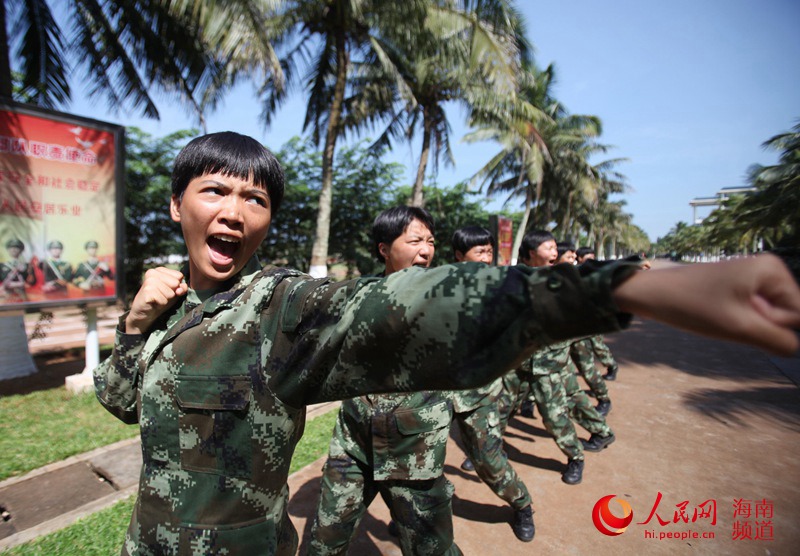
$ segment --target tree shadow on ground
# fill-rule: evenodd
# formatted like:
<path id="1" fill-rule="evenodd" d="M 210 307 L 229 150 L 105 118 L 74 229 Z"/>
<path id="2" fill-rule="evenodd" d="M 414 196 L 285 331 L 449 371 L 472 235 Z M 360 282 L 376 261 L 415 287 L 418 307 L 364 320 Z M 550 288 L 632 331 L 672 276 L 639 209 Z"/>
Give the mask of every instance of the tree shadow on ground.
<path id="1" fill-rule="evenodd" d="M 698 390 L 685 396 L 683 402 L 687 407 L 723 424 L 731 426 L 745 426 L 753 414 L 773 420 L 776 426 L 785 428 L 793 432 L 800 432 L 800 391 L 795 387 L 766 387 L 735 391 L 711 389 Z"/>

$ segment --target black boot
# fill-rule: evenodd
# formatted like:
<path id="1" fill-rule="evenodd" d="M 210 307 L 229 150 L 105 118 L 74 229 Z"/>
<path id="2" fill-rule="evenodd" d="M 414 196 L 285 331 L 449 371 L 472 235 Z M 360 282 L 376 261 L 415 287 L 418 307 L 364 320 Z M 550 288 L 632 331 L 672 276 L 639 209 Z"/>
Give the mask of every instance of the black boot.
<path id="1" fill-rule="evenodd" d="M 613 433 L 603 438 L 599 434 L 593 433 L 588 441 L 581 439 L 581 441 L 584 450 L 594 452 L 599 452 L 615 441 L 615 437 Z"/>
<path id="2" fill-rule="evenodd" d="M 533 512 L 531 506 L 529 505 L 524 508 L 515 511 L 512 529 L 515 535 L 520 541 L 529 542 L 533 540 L 535 533 L 535 527 L 533 519 Z"/>
<path id="3" fill-rule="evenodd" d="M 533 401 L 529 400 L 525 400 L 522 404 L 520 410 L 520 415 L 524 417 L 530 418 L 534 418 L 534 405 Z"/>
<path id="4" fill-rule="evenodd" d="M 568 462 L 567 470 L 562 475 L 562 481 L 568 484 L 573 485 L 581 483 L 582 479 L 582 474 L 584 467 L 584 460 L 575 460 L 573 459 Z"/>
<path id="5" fill-rule="evenodd" d="M 608 366 L 608 371 L 606 375 L 604 375 L 604 379 L 608 381 L 612 381 L 616 380 L 616 378 L 618 370 L 618 365 L 615 364 L 609 367 Z"/>
<path id="6" fill-rule="evenodd" d="M 465 459 L 460 466 L 462 470 L 469 471 L 474 471 L 475 469 L 473 462 L 468 458 L 465 458 Z"/>
<path id="7" fill-rule="evenodd" d="M 607 416 L 611 409 L 611 404 L 610 400 L 600 400 L 595 408 L 603 417 Z"/>

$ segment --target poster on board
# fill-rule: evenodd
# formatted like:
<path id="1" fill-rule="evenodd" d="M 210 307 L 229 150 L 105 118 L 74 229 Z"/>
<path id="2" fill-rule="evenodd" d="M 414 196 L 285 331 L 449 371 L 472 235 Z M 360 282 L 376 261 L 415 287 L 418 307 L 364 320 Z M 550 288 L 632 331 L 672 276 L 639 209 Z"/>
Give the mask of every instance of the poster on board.
<path id="1" fill-rule="evenodd" d="M 124 127 L 116 125 L 15 103 L 0 103 L 0 311 L 29 310 L 61 305 L 81 305 L 91 302 L 113 302 L 122 296 L 121 281 L 124 148 Z"/>

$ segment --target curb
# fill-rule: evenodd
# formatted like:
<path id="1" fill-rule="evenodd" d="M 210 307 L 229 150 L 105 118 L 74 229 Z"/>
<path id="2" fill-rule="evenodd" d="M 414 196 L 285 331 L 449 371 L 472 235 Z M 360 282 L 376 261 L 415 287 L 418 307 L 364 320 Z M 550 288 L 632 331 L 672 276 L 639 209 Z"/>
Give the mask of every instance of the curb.
<path id="1" fill-rule="evenodd" d="M 0 540 L 0 552 L 34 540 L 39 537 L 53 533 L 69 526 L 81 519 L 106 508 L 137 493 L 138 483 L 95 500 L 59 516 L 9 536 Z M 78 463 L 89 461 L 105 454 L 140 442 L 140 435 L 133 438 L 124 440 L 58 461 L 41 467 L 21 476 L 10 478 L 0 482 L 0 489 L 14 485 Z M 341 402 L 336 401 L 313 405 L 307 408 L 307 420 L 311 420 L 332 410 L 339 407 Z M 293 476 L 318 462 L 313 462 L 289 475 L 287 482 Z"/>

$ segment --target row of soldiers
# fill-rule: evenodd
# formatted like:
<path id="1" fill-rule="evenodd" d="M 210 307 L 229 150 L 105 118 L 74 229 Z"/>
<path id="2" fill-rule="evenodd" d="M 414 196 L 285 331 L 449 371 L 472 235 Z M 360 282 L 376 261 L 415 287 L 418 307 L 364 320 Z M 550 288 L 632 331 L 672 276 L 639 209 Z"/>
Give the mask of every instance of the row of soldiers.
<path id="1" fill-rule="evenodd" d="M 474 471 L 491 490 L 515 510 L 511 528 L 519 540 L 529 543 L 535 535 L 531 494 L 512 466 L 503 448 L 503 436 L 510 418 L 519 411 L 532 417 L 528 404 L 537 406 L 545 426 L 569 461 L 561 479 L 568 484 L 581 483 L 584 464 L 584 451 L 601 451 L 616 439 L 604 419 L 612 406 L 604 380 L 615 380 L 618 367 L 600 336 L 562 342 L 534 353 L 517 368 L 484 387 L 462 391 L 428 391 L 408 393 L 366 395 L 344 401 L 338 415 L 322 476 L 320 496 L 311 534 L 309 555 L 345 554 L 360 521 L 372 501 L 379 493 L 389 507 L 392 518 L 389 531 L 399 538 L 403 554 L 462 554 L 453 538 L 451 499 L 455 489 L 443 472 L 447 439 L 452 421 L 456 421 L 467 458 L 461 468 Z M 428 211 L 414 207 L 396 207 L 379 214 L 372 227 L 375 255 L 385 265 L 384 276 L 412 266 L 429 268 L 435 252 L 435 224 Z M 558 245 L 550 232 L 535 231 L 526 234 L 519 251 L 519 263 L 533 267 L 575 262 L 576 248 L 567 244 Z M 473 264 L 492 264 L 495 241 L 489 231 L 476 225 L 459 229 L 451 239 L 455 261 Z M 595 407 L 577 383 L 578 368 L 586 379 L 599 403 Z M 589 441 L 577 438 L 574 421 L 591 433 Z M 595 351 L 602 359 L 608 373 L 603 377 L 595 367 Z M 591 250 L 581 249 L 581 263 L 592 258 Z"/>
<path id="2" fill-rule="evenodd" d="M 47 246 L 48 256 L 43 260 L 32 264 L 27 262 L 23 255 L 25 247 L 23 242 L 15 237 L 6 242 L 8 260 L 0 264 L 0 293 L 25 299 L 25 289 L 36 285 L 38 281 L 34 267 L 38 267 L 42 274 L 42 293 L 60 293 L 67 289 L 67 284 L 71 283 L 86 291 L 104 288 L 104 278 L 114 280 L 114 273 L 108 264 L 97 257 L 98 242 L 93 240 L 87 241 L 84 246 L 87 258 L 74 269 L 70 263 L 62 258 L 64 247 L 62 242 L 57 240 L 50 241 Z"/>

